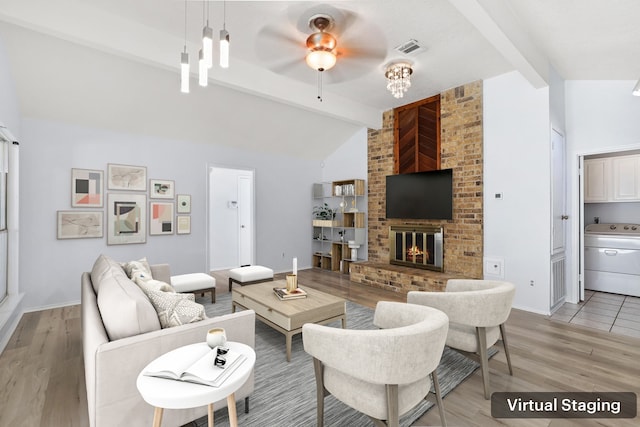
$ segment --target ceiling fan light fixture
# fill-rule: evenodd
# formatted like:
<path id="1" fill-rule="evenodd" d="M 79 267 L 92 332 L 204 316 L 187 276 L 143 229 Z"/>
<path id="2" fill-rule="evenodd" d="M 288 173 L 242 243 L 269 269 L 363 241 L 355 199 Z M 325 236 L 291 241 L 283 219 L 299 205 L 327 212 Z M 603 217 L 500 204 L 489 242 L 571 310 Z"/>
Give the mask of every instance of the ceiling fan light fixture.
<path id="1" fill-rule="evenodd" d="M 323 71 L 331 69 L 336 63 L 337 59 L 334 53 L 330 51 L 322 50 L 313 50 L 308 53 L 306 57 L 306 62 L 308 66 L 315 70 L 319 71 Z"/>
<path id="2" fill-rule="evenodd" d="M 639 79 L 635 86 L 632 92 L 633 95 L 636 96 L 640 96 L 640 81 Z"/>
<path id="3" fill-rule="evenodd" d="M 337 59 L 335 51 L 337 44 L 336 38 L 331 34 L 325 31 L 333 27 L 333 18 L 326 15 L 318 15 L 311 18 L 309 22 L 309 27 L 317 30 L 306 39 L 306 44 L 309 51 L 306 57 L 306 62 L 310 68 L 319 71 L 325 71 L 331 69 L 336 63 Z"/>
<path id="4" fill-rule="evenodd" d="M 410 77 L 413 71 L 410 64 L 405 62 L 401 62 L 399 63 L 395 63 L 388 66 L 385 75 L 387 82 L 387 88 L 395 98 L 402 98 L 411 85 Z"/>

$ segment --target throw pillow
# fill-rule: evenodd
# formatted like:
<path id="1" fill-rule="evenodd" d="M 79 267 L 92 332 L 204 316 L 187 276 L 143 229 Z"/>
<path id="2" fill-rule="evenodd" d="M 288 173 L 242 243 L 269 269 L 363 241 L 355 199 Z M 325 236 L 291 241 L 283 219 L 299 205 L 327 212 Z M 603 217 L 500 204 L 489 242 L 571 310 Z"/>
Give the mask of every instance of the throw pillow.
<path id="1" fill-rule="evenodd" d="M 164 292 L 153 288 L 153 287 L 141 282 L 140 286 L 146 294 L 154 307 L 158 315 L 158 319 L 162 328 L 172 327 L 195 322 L 206 319 L 204 306 L 195 302 L 195 296 L 192 294 L 183 294 L 171 292 Z"/>
<path id="2" fill-rule="evenodd" d="M 151 269 L 146 257 L 136 261 L 131 261 L 121 264 L 126 273 L 129 278 L 133 280 L 133 274 L 137 272 L 137 273 L 141 273 L 146 275 L 150 279 L 154 278 L 152 276 Z"/>
<path id="3" fill-rule="evenodd" d="M 143 285 L 145 285 L 153 290 L 165 292 L 170 292 L 175 293 L 175 289 L 171 285 L 156 279 L 151 279 L 145 274 L 141 272 L 137 272 L 132 274 L 132 281 L 134 282 L 144 290 Z"/>

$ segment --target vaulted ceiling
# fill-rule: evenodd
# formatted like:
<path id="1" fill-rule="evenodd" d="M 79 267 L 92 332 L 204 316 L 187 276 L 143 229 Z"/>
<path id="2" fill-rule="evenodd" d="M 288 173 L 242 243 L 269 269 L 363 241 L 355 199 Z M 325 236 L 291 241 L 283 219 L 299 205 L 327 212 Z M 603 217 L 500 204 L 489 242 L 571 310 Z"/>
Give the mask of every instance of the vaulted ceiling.
<path id="1" fill-rule="evenodd" d="M 517 70 L 536 88 L 547 86 L 550 65 L 566 80 L 637 80 L 640 76 L 640 0 L 447 0 L 276 1 L 186 1 L 186 28 L 184 0 L 1 0 L 0 11 L 1 31 L 12 65 L 25 115 L 63 119 L 76 116 L 91 124 L 109 126 L 109 121 L 121 122 L 127 130 L 143 131 L 150 126 L 147 120 L 180 122 L 180 131 L 158 125 L 166 136 L 205 140 L 215 116 L 238 127 L 236 132 L 216 134 L 216 140 L 246 140 L 246 149 L 254 149 L 262 144 L 279 145 L 277 132 L 300 132 L 294 136 L 312 143 L 297 147 L 297 152 L 320 158 L 333 150 L 332 140 L 343 140 L 363 126 L 379 128 L 383 111 L 428 97 L 455 86 Z M 309 18 L 318 13 L 329 14 L 336 20 L 333 32 L 338 42 L 337 66 L 322 73 L 322 103 L 318 99 L 318 74 L 304 62 Z M 223 24 L 223 10 L 226 10 L 226 28 L 231 36 L 231 65 L 227 70 L 214 65 L 207 88 L 198 87 L 196 61 L 204 19 L 208 19 L 216 37 Z M 413 66 L 412 85 L 403 99 L 394 99 L 386 89 L 384 73 L 387 64 L 396 60 L 409 61 Z M 193 75 L 190 95 L 178 93 L 179 59 L 185 40 L 185 30 Z M 394 48 L 414 39 L 421 48 L 405 55 Z M 273 135 L 263 135 L 248 127 L 262 127 L 266 123 L 277 124 Z M 103 117 L 95 117 L 100 108 L 86 106 L 93 99 L 102 106 Z M 284 116 L 299 129 L 292 129 L 274 118 Z M 87 89 L 74 92 L 74 86 Z"/>

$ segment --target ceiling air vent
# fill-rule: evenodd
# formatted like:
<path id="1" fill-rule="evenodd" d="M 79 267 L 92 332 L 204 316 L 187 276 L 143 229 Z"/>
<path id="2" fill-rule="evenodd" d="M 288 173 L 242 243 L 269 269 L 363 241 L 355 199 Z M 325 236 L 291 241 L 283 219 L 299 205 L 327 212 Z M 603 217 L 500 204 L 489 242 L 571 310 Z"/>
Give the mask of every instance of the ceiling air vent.
<path id="1" fill-rule="evenodd" d="M 410 40 L 400 45 L 395 47 L 394 49 L 404 54 L 418 53 L 424 50 L 424 48 L 418 44 L 418 41 L 414 39 L 410 39 Z"/>

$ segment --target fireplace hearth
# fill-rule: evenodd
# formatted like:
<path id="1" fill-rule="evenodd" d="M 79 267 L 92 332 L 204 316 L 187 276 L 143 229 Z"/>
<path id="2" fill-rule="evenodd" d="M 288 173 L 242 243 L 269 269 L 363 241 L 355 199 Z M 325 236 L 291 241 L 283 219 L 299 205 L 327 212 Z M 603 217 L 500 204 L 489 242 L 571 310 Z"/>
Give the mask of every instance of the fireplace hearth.
<path id="1" fill-rule="evenodd" d="M 390 264 L 406 266 L 443 272 L 443 231 L 442 227 L 427 226 L 390 226 L 389 230 L 390 258 Z"/>

